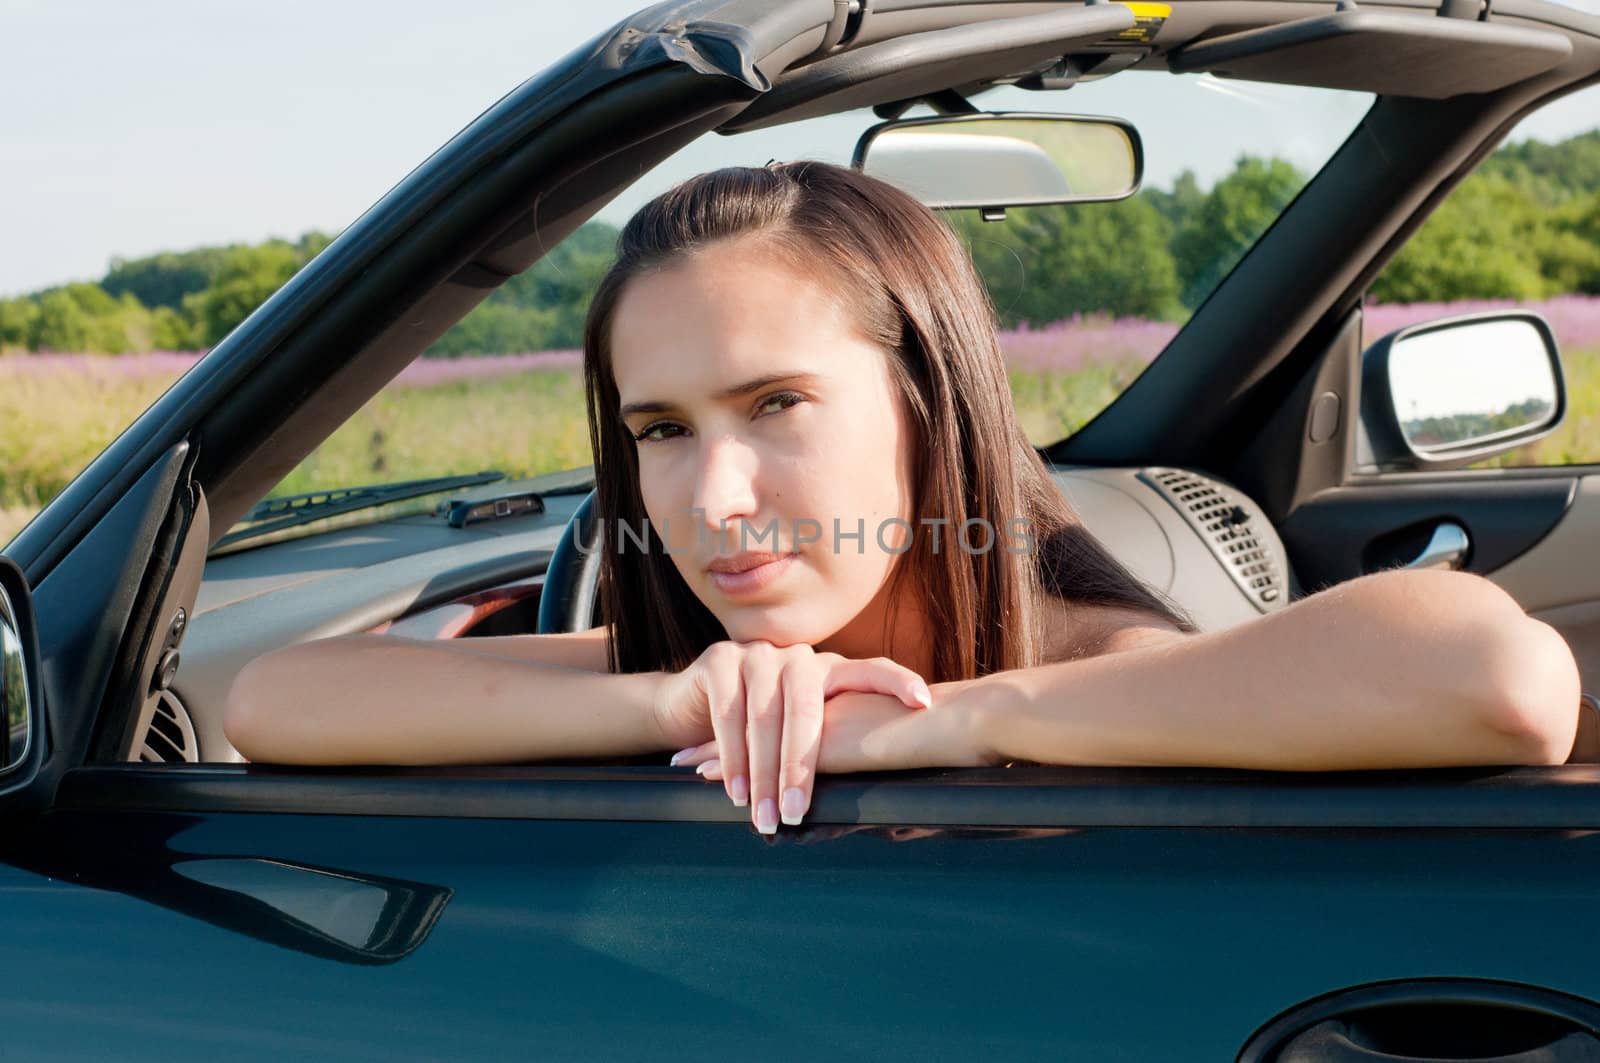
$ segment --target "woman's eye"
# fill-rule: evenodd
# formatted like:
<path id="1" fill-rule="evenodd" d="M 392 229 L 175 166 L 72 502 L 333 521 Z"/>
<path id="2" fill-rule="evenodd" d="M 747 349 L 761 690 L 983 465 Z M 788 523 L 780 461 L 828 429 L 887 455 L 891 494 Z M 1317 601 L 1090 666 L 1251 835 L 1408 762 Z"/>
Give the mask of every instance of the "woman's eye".
<path id="1" fill-rule="evenodd" d="M 782 408 L 788 408 L 804 400 L 804 396 L 794 392 L 780 392 L 766 398 L 756 407 L 758 411 L 763 410 L 775 403 L 782 402 L 786 403 Z"/>
<path id="2" fill-rule="evenodd" d="M 666 422 L 658 422 L 647 426 L 639 432 L 633 435 L 635 442 L 660 441 L 662 437 L 654 436 L 655 432 L 680 428 L 680 426 Z"/>
<path id="3" fill-rule="evenodd" d="M 669 422 L 654 422 L 631 436 L 637 442 L 647 442 L 664 441 L 684 432 L 682 426 Z M 764 399 L 755 407 L 758 413 L 776 405 L 780 411 L 805 400 L 805 396 L 795 392 L 779 392 Z M 671 433 L 664 436 L 660 432 Z"/>

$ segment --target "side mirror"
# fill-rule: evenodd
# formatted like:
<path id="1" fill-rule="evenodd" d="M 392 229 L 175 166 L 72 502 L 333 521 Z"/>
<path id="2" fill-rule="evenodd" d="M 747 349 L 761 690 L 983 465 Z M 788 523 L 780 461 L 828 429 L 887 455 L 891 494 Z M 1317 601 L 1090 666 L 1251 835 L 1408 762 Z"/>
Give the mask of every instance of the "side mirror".
<path id="1" fill-rule="evenodd" d="M 1514 311 L 1465 315 L 1406 327 L 1384 336 L 1365 351 L 1362 359 L 1360 463 L 1380 471 L 1406 469 L 1429 470 L 1459 468 L 1513 449 L 1552 432 L 1563 419 L 1567 402 L 1557 342 L 1549 326 L 1537 313 Z"/>
<path id="2" fill-rule="evenodd" d="M 0 555 L 0 715 L 4 721 L 4 734 L 0 741 L 0 793 L 29 776 L 42 757 L 44 716 L 40 694 L 39 657 L 30 590 L 19 567 L 8 558 Z"/>
<path id="3" fill-rule="evenodd" d="M 871 126 L 857 141 L 852 167 L 897 185 L 933 209 L 983 208 L 1001 211 L 1006 207 L 1121 200 L 1139 189 L 1143 170 L 1142 142 L 1132 124 L 1112 118 L 1026 113 L 980 113 L 897 120 Z"/>

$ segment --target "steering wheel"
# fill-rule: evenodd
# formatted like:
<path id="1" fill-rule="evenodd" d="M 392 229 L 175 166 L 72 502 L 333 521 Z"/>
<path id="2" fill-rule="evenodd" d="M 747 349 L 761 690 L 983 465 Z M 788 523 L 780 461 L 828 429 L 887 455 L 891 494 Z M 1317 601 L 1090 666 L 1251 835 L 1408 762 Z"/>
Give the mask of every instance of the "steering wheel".
<path id="1" fill-rule="evenodd" d="M 595 512 L 596 492 L 592 489 L 572 515 L 549 562 L 540 598 L 536 627 L 536 634 L 545 634 L 582 631 L 594 627 L 601 556 L 596 548 L 600 524 Z"/>

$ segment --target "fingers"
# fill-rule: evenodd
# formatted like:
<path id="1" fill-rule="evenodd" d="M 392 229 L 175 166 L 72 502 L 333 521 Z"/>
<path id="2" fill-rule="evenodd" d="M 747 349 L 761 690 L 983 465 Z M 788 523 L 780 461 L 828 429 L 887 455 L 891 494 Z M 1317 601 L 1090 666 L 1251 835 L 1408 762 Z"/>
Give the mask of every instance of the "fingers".
<path id="1" fill-rule="evenodd" d="M 733 776 L 724 780 L 724 788 L 735 805 L 742 807 L 748 803 L 750 794 L 748 777 L 744 774 L 746 721 L 745 700 L 741 663 L 743 656 L 731 643 L 728 649 L 707 655 L 704 666 L 709 711 L 714 737 L 723 762 L 732 770 Z"/>
<path id="2" fill-rule="evenodd" d="M 743 675 L 745 687 L 747 760 L 753 823 L 761 834 L 776 833 L 779 817 L 777 803 L 784 718 L 787 714 L 781 679 L 785 663 L 784 657 L 774 646 L 752 643 L 745 654 Z M 739 770 L 738 762 L 724 749 L 721 758 L 725 772 Z"/>
<path id="3" fill-rule="evenodd" d="M 715 739 L 698 746 L 689 747 L 674 754 L 670 760 L 670 766 L 697 766 L 716 756 L 717 749 Z"/>
<path id="4" fill-rule="evenodd" d="M 896 697 L 912 708 L 929 708 L 932 702 L 931 693 L 925 680 L 913 670 L 886 657 L 852 659 L 838 657 L 829 664 L 827 681 L 823 693 L 824 700 L 843 690 L 875 692 Z"/>
<path id="5" fill-rule="evenodd" d="M 713 741 L 677 752 L 670 762 L 676 766 L 694 766 L 707 780 L 720 781 L 735 806 L 750 805 L 753 824 L 761 834 L 775 834 L 779 822 L 797 826 L 810 809 L 821 748 L 825 702 L 837 692 L 856 691 L 886 694 L 913 708 L 929 708 L 932 694 L 920 674 L 888 658 L 850 659 L 831 653 L 817 653 L 808 645 L 781 647 L 762 641 L 746 643 L 720 642 L 706 652 L 701 675 L 714 736 Z"/>
<path id="6" fill-rule="evenodd" d="M 779 810 L 785 824 L 798 825 L 811 804 L 813 784 L 822 731 L 824 667 L 814 657 L 804 658 L 792 658 L 783 672 L 781 682 L 783 706 L 780 753 Z"/>

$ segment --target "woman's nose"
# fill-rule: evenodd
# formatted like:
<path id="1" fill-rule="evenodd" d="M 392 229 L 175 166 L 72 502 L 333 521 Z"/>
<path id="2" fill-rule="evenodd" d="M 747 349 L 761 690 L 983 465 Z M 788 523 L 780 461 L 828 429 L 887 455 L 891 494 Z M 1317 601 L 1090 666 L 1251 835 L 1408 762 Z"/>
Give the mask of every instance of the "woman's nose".
<path id="1" fill-rule="evenodd" d="M 756 506 L 754 483 L 756 457 L 749 448 L 733 438 L 724 437 L 708 441 L 702 449 L 692 504 L 707 529 L 715 531 L 739 519 L 748 519 L 754 515 Z"/>

